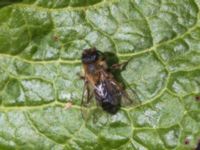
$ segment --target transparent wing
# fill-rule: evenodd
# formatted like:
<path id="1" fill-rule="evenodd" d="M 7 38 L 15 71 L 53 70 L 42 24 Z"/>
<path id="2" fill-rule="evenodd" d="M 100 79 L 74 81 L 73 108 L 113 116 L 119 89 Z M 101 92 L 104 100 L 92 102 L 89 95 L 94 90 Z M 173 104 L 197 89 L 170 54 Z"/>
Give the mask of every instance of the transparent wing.
<path id="1" fill-rule="evenodd" d="M 127 107 L 136 106 L 140 104 L 141 104 L 141 100 L 140 102 L 138 95 L 137 97 L 137 94 L 133 88 L 129 85 L 128 85 L 126 81 L 123 81 L 123 82 L 125 86 L 125 87 L 123 91 L 121 102 L 121 106 L 123 107 Z"/>
<path id="2" fill-rule="evenodd" d="M 136 93 L 132 87 L 121 77 L 117 79 L 119 80 L 117 81 L 114 80 L 111 82 L 114 86 L 115 84 L 115 89 L 118 89 L 118 91 L 114 92 L 118 94 L 119 92 L 121 95 L 120 103 L 121 107 L 137 106 L 136 105 L 140 104 L 140 103 L 139 99 Z"/>

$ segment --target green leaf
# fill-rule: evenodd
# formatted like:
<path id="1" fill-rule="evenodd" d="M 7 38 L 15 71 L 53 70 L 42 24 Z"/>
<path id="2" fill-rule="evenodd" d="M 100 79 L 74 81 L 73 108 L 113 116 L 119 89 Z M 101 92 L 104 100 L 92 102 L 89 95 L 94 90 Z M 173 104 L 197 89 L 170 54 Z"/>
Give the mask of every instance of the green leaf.
<path id="1" fill-rule="evenodd" d="M 121 150 L 158 150 L 174 149 L 178 150 L 195 149 L 200 138 L 200 33 L 200 0 L 183 0 L 179 1 L 167 0 L 92 0 L 88 1 L 80 0 L 18 0 L 14 1 L 8 0 L 0 0 L 0 149 L 5 150 L 104 150 L 116 149 Z M 93 106 L 86 108 L 89 113 L 87 120 L 82 117 L 81 102 L 83 83 L 76 74 L 81 71 L 81 64 L 80 57 L 83 49 L 93 47 L 105 52 L 112 52 L 116 54 L 120 61 L 130 60 L 125 70 L 121 72 L 122 78 L 126 80 L 137 95 L 141 104 L 123 108 L 115 115 L 110 115 Z M 73 107 L 66 109 L 65 106 L 67 102 L 73 102 Z"/>

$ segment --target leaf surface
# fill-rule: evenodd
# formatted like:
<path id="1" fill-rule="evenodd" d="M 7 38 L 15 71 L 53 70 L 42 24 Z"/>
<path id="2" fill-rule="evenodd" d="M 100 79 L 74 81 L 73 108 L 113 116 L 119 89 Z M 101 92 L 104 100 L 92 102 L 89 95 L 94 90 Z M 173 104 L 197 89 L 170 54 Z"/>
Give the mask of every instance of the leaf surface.
<path id="1" fill-rule="evenodd" d="M 0 0 L 0 149 L 5 150 L 104 150 L 116 149 L 123 150 L 156 150 L 175 149 L 179 150 L 194 149 L 200 138 L 200 21 L 200 2 L 196 0 L 184 0 L 180 1 L 164 0 L 93 0 L 89 1 L 77 0 L 49 0 L 22 0 L 12 1 Z M 81 64 L 80 57 L 83 49 L 94 47 L 104 52 L 112 52 L 116 54 L 120 61 L 130 60 L 125 70 L 121 71 L 121 76 L 129 83 L 136 93 L 141 104 L 129 107 L 123 107 L 116 115 L 109 115 L 94 106 L 87 108 L 90 113 L 88 120 L 82 119 L 80 101 L 84 82 L 75 75 L 81 71 Z M 72 107 L 68 109 L 64 108 L 67 102 L 73 102 Z"/>

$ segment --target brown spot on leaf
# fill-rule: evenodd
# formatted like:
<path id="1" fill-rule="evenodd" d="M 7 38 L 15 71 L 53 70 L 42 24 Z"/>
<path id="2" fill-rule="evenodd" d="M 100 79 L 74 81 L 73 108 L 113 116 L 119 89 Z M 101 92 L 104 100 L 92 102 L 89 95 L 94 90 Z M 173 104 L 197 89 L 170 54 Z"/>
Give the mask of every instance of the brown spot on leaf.
<path id="1" fill-rule="evenodd" d="M 200 96 L 196 96 L 195 98 L 197 102 L 198 100 L 200 103 Z"/>
<path id="2" fill-rule="evenodd" d="M 186 145 L 188 145 L 190 142 L 188 138 L 185 138 L 184 143 Z"/>
<path id="3" fill-rule="evenodd" d="M 53 38 L 54 41 L 58 41 L 59 40 L 59 36 L 58 35 L 54 35 Z"/>
<path id="4" fill-rule="evenodd" d="M 70 102 L 68 102 L 66 103 L 64 108 L 67 109 L 68 109 L 72 107 L 72 103 Z"/>

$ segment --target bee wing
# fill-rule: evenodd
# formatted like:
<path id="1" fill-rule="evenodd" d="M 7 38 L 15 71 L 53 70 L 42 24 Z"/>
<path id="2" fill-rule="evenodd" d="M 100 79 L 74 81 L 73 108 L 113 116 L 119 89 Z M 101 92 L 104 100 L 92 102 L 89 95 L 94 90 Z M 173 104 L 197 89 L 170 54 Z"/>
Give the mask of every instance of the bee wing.
<path id="1" fill-rule="evenodd" d="M 132 106 L 135 101 L 135 95 L 130 92 L 132 91 L 128 91 L 127 89 L 125 90 L 123 90 L 122 93 L 121 106 L 125 107 L 128 106 Z"/>
<path id="2" fill-rule="evenodd" d="M 115 81 L 114 81 L 110 80 L 112 81 L 107 81 L 106 83 L 108 91 L 110 92 L 113 98 L 114 101 L 115 99 L 115 103 L 120 103 L 120 106 L 130 106 L 134 103 L 135 99 L 135 95 L 130 89 L 128 90 L 124 90 L 121 86 L 120 84 Z"/>
<path id="3" fill-rule="evenodd" d="M 105 81 L 104 81 L 106 84 L 106 88 L 108 91 L 109 92 L 113 95 L 116 95 L 112 97 L 116 97 L 120 95 L 119 94 L 121 95 L 120 105 L 123 106 L 129 106 L 136 105 L 140 103 L 138 100 L 137 94 L 135 92 L 130 86 L 128 86 L 127 82 L 124 80 L 122 81 L 124 85 L 126 88 L 124 89 L 122 85 L 121 85 L 116 81 L 114 79 L 108 80 L 106 80 L 106 77 L 104 77 Z M 106 76 L 106 72 L 103 72 L 104 76 Z"/>
<path id="4" fill-rule="evenodd" d="M 126 81 L 123 81 L 124 84 L 126 88 L 123 90 L 122 98 L 121 102 L 121 106 L 127 107 L 128 106 L 135 106 L 140 104 L 141 103 L 136 93 L 132 88 L 132 87 L 128 85 Z"/>
<path id="5" fill-rule="evenodd" d="M 108 74 L 103 70 L 99 73 L 100 77 L 94 88 L 94 92 L 95 98 L 97 102 L 103 109 L 104 110 L 110 113 L 113 113 L 117 111 L 119 107 L 120 102 L 120 98 L 121 96 L 117 87 L 113 81 L 109 78 L 109 74 Z"/>

